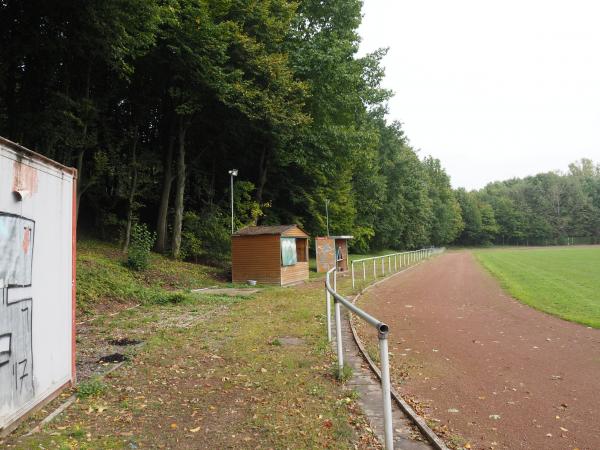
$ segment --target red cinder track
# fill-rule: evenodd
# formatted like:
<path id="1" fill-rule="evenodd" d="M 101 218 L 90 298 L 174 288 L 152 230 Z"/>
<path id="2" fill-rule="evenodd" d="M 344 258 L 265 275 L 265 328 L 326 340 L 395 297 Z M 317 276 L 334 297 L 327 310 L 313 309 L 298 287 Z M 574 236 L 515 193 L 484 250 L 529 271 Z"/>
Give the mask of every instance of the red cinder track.
<path id="1" fill-rule="evenodd" d="M 402 393 L 428 405 L 428 415 L 439 420 L 468 441 L 472 448 L 547 449 L 600 449 L 600 331 L 565 321 L 535 310 L 516 301 L 503 291 L 496 280 L 478 264 L 471 253 L 465 251 L 445 254 L 380 284 L 367 292 L 359 302 L 360 306 L 389 325 L 391 330 L 390 345 L 393 366 L 408 370 L 408 378 L 396 388 Z"/>

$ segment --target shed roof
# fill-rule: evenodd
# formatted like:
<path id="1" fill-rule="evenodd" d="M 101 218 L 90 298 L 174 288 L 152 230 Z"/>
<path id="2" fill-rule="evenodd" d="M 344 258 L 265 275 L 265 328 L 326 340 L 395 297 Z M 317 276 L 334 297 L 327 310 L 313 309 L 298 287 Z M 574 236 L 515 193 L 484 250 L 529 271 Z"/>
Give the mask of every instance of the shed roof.
<path id="1" fill-rule="evenodd" d="M 355 238 L 351 235 L 337 235 L 339 236 L 329 235 L 331 236 L 327 236 L 317 237 L 317 239 L 338 239 L 347 240 Z"/>
<path id="2" fill-rule="evenodd" d="M 233 236 L 243 236 L 266 235 L 281 235 L 293 229 L 298 229 L 308 237 L 308 235 L 306 232 L 296 225 L 278 225 L 274 226 L 251 226 L 245 227 L 237 231 Z"/>

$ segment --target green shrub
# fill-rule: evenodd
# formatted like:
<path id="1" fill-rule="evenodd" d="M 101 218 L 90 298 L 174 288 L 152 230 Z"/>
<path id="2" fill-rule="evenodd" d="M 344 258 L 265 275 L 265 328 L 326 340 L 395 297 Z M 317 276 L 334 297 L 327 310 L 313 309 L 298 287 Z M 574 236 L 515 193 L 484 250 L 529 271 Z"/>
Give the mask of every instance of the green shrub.
<path id="1" fill-rule="evenodd" d="M 196 262 L 200 259 L 206 259 L 212 261 L 222 261 L 228 258 L 230 250 L 230 231 L 228 217 L 224 215 L 221 211 L 215 208 L 206 210 L 200 215 L 190 211 L 186 212 L 183 219 L 182 245 L 181 252 L 182 258 L 188 260 L 192 260 Z"/>
<path id="2" fill-rule="evenodd" d="M 99 377 L 94 377 L 81 383 L 77 387 L 77 391 L 76 393 L 78 398 L 85 398 L 93 396 L 99 396 L 105 391 L 107 387 L 105 383 L 103 383 Z"/>
<path id="3" fill-rule="evenodd" d="M 127 266 L 132 269 L 138 271 L 147 269 L 149 265 L 150 252 L 156 239 L 155 233 L 149 231 L 145 224 L 134 224 L 131 231 L 131 241 L 128 251 Z"/>

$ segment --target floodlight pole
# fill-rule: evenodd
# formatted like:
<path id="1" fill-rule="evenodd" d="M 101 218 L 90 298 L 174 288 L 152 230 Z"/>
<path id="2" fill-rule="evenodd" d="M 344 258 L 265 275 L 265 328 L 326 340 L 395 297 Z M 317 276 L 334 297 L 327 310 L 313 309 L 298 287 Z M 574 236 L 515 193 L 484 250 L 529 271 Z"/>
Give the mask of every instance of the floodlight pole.
<path id="1" fill-rule="evenodd" d="M 328 238 L 330 234 L 329 229 L 329 221 L 328 206 L 329 200 L 327 199 L 325 199 L 326 214 L 327 232 L 327 234 Z"/>
<path id="2" fill-rule="evenodd" d="M 230 175 L 230 179 L 231 207 L 231 234 L 235 233 L 234 232 L 234 202 L 233 189 L 233 185 L 234 181 L 233 178 L 238 175 L 238 169 L 232 169 L 228 172 Z"/>

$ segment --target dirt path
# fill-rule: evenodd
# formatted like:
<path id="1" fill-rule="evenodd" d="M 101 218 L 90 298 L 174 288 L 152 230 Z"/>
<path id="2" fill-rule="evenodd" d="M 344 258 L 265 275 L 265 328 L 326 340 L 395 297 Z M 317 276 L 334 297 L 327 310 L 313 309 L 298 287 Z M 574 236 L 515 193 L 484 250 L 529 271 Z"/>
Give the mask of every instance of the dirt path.
<path id="1" fill-rule="evenodd" d="M 446 254 L 387 281 L 369 291 L 361 301 L 361 307 L 390 324 L 392 361 L 397 372 L 407 376 L 399 389 L 403 394 L 422 402 L 429 417 L 441 420 L 439 426 L 456 434 L 456 444 L 463 437 L 474 448 L 545 449 L 600 449 L 600 331 L 564 321 L 522 305 L 503 292 L 497 281 L 480 266 L 469 251 Z"/>

